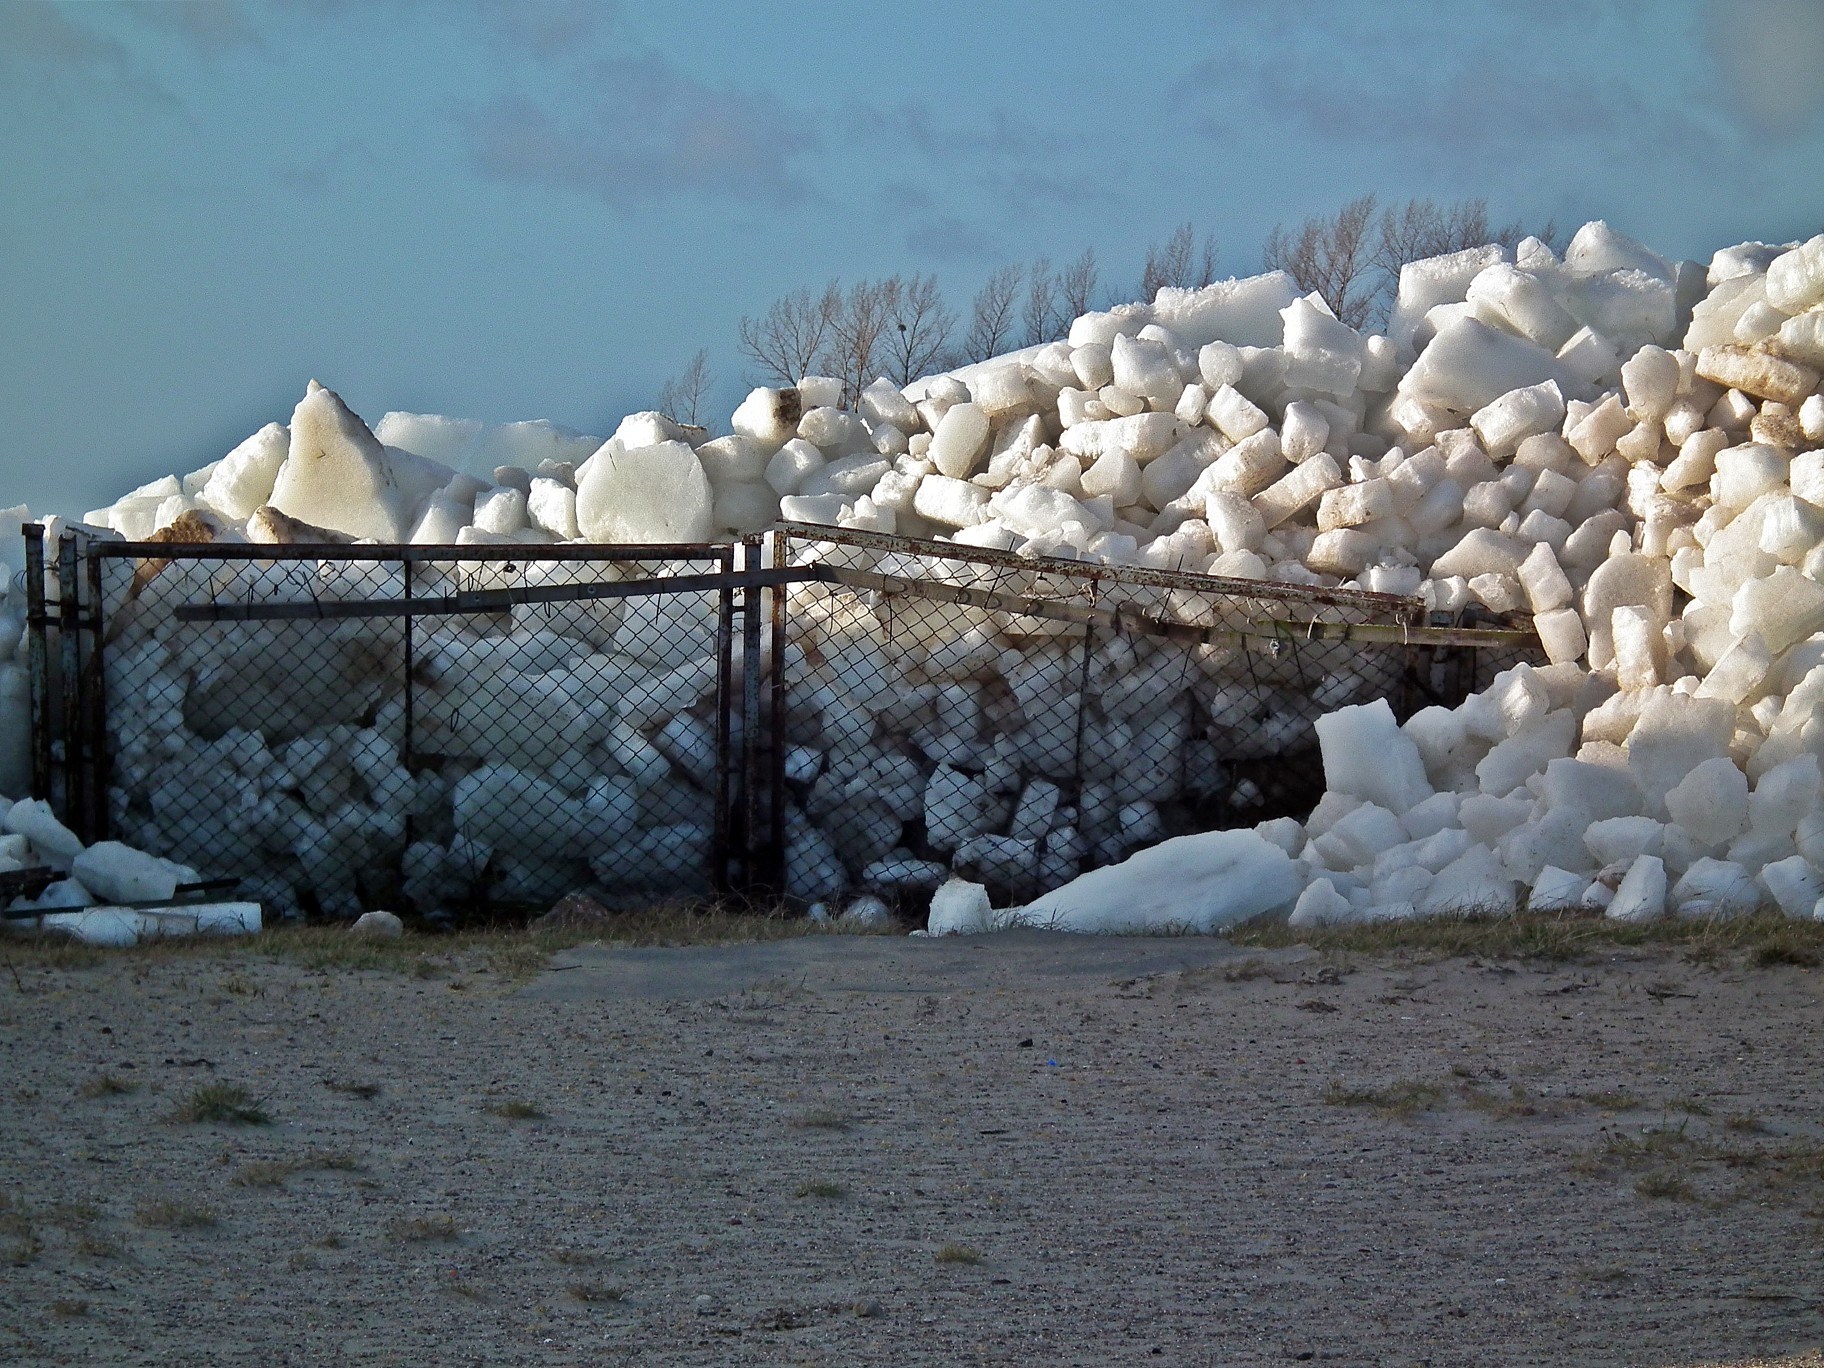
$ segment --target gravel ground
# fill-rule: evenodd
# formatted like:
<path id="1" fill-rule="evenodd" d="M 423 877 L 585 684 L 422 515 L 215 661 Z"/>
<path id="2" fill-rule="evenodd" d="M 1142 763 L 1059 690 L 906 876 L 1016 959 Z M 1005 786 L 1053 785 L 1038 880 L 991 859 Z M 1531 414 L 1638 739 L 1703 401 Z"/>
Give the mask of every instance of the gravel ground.
<path id="1" fill-rule="evenodd" d="M 414 973 L 308 967 L 247 952 L 115 955 L 74 967 L 26 955 L 0 986 L 9 1103 L 0 1113 L 1 1362 L 24 1364 L 1281 1364 L 1595 1364 L 1824 1363 L 1824 1084 L 1817 971 L 1693 963 L 1670 951 L 1627 951 L 1576 967 L 1239 951 L 1215 941 L 1092 941 L 1019 933 L 958 944 L 846 937 L 688 951 L 569 950 L 528 979 L 504 977 L 471 954 Z M 183 1122 L 173 1115 L 205 1088 L 246 1090 L 267 1123 Z"/>

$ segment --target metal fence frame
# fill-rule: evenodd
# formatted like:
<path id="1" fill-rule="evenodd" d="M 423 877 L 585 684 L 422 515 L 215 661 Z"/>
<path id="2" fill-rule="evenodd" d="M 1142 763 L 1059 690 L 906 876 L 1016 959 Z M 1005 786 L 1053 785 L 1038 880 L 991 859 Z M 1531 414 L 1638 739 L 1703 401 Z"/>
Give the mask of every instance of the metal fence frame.
<path id="1" fill-rule="evenodd" d="M 1529 631 L 1427 625 L 1420 601 L 1372 593 L 1054 559 L 814 525 L 788 523 L 738 544 L 649 546 L 541 545 L 408 546 L 132 543 L 66 531 L 49 574 L 42 526 L 26 527 L 32 698 L 34 795 L 47 799 L 85 842 L 109 836 L 109 714 L 104 566 L 125 561 L 154 576 L 172 561 L 397 563 L 404 582 L 402 597 L 232 603 L 212 596 L 172 607 L 183 623 L 398 619 L 403 633 L 406 723 L 400 760 L 409 771 L 414 761 L 414 625 L 419 618 L 654 594 L 713 592 L 717 597 L 713 856 L 716 892 L 759 900 L 777 899 L 787 888 L 787 729 L 794 714 L 786 658 L 793 587 L 815 583 L 851 593 L 922 600 L 1083 627 L 1083 671 L 1100 633 L 1196 646 L 1234 645 L 1275 654 L 1319 642 L 1404 649 L 1406 665 L 1395 705 L 1402 716 L 1427 702 L 1456 702 L 1497 659 L 1509 663 L 1537 651 Z M 613 562 L 632 565 L 684 561 L 707 562 L 706 573 L 592 583 L 418 592 L 414 571 L 429 564 L 513 569 L 516 562 Z M 1197 603 L 1222 604 L 1222 611 L 1185 610 Z"/>

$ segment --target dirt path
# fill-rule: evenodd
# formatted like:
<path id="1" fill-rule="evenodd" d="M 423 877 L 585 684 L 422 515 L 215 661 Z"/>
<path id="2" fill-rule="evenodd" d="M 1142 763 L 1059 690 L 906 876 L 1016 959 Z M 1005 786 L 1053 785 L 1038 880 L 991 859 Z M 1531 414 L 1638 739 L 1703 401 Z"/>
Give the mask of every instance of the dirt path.
<path id="1" fill-rule="evenodd" d="M 1212 941 L 1060 941 L 1039 935 L 947 944 L 844 938 L 712 951 L 570 951 L 523 987 L 462 966 L 439 978 L 310 969 L 251 956 L 118 958 L 84 969 L 25 966 L 0 1003 L 9 1097 L 0 1115 L 1 1362 L 12 1364 L 1104 1364 L 1693 1364 L 1802 1353 L 1824 1340 L 1824 1056 L 1818 972 L 1697 966 L 1670 954 L 1633 953 L 1581 968 L 1324 960 L 1304 950 L 1247 955 Z M 207 1084 L 243 1087 L 264 1105 L 270 1125 L 174 1124 L 171 1112 Z"/>

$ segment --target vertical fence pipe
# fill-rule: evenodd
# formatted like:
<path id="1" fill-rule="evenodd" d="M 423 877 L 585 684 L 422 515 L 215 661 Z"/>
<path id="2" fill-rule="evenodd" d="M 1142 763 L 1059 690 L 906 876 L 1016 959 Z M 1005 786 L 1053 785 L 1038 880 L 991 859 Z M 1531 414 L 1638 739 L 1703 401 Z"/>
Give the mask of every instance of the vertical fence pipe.
<path id="1" fill-rule="evenodd" d="M 1081 813 L 1085 785 L 1083 770 L 1083 754 L 1088 705 L 1087 691 L 1093 650 L 1094 626 L 1085 626 L 1082 657 L 1079 670 L 1078 705 L 1075 729 L 1072 766 L 1077 788 L 1077 799 Z"/>
<path id="2" fill-rule="evenodd" d="M 718 894 L 726 894 L 731 888 L 729 843 L 730 767 L 730 710 L 732 706 L 732 665 L 734 596 L 733 589 L 727 578 L 734 570 L 734 547 L 720 547 L 717 553 L 724 582 L 718 593 L 717 635 L 716 734 L 712 844 L 712 865 L 714 885 Z"/>
<path id="3" fill-rule="evenodd" d="M 48 801 L 52 796 L 52 699 L 47 639 L 48 617 L 45 593 L 44 526 L 38 523 L 26 523 L 23 529 L 25 544 L 25 569 L 31 704 L 32 797 Z"/>
<path id="4" fill-rule="evenodd" d="M 400 748 L 400 762 L 407 774 L 411 776 L 414 758 L 415 694 L 415 641 L 414 618 L 409 606 L 414 590 L 414 562 L 408 558 L 402 561 L 402 595 L 407 604 L 403 622 L 402 683 L 402 732 Z M 415 803 L 408 806 L 405 822 L 405 840 L 408 848 L 415 839 Z"/>
<path id="5" fill-rule="evenodd" d="M 765 752 L 761 746 L 761 684 L 763 672 L 761 653 L 762 628 L 760 619 L 761 591 L 757 585 L 745 585 L 742 592 L 742 822 L 742 893 L 751 895 L 757 890 L 761 842 L 762 789 L 771 770 L 763 770 L 760 761 Z M 747 571 L 757 570 L 761 563 L 761 538 L 751 536 L 743 542 L 741 568 Z"/>
<path id="6" fill-rule="evenodd" d="M 773 636 L 771 646 L 771 713 L 768 737 L 769 753 L 767 879 L 780 896 L 785 892 L 786 863 L 785 764 L 786 760 L 788 699 L 785 672 L 787 603 L 787 585 L 776 584 L 771 587 Z M 788 538 L 776 531 L 773 535 L 773 564 L 775 569 L 785 569 L 788 561 Z"/>
<path id="7" fill-rule="evenodd" d="M 63 807 L 58 816 L 86 842 L 89 838 L 85 828 L 85 778 L 82 753 L 84 736 L 81 721 L 85 692 L 81 656 L 81 612 L 76 533 L 64 532 L 58 548 L 58 580 L 64 693 L 62 718 L 63 750 Z"/>
<path id="8" fill-rule="evenodd" d="M 84 716 L 88 769 L 88 824 L 85 839 L 92 842 L 109 837 L 109 753 L 107 741 L 107 714 L 105 660 L 105 611 L 102 590 L 101 557 L 92 543 L 85 551 L 86 585 L 90 601 L 86 627 L 90 635 L 90 655 L 85 665 Z"/>

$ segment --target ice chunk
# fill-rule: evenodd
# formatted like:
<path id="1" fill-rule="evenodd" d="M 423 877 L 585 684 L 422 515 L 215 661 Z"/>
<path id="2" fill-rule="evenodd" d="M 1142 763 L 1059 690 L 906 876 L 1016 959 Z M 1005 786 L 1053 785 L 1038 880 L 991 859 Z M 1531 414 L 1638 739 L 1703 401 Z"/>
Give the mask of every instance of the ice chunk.
<path id="1" fill-rule="evenodd" d="M 75 855 L 71 867 L 72 874 L 102 901 L 112 903 L 163 901 L 173 899 L 178 884 L 199 882 L 201 877 L 196 870 L 146 853 L 116 841 L 101 841 Z"/>
<path id="2" fill-rule="evenodd" d="M 1767 267 L 1765 287 L 1767 302 L 1788 315 L 1798 314 L 1824 301 L 1824 233 L 1778 256 Z"/>
<path id="3" fill-rule="evenodd" d="M 47 801 L 27 799 L 14 802 L 7 811 L 4 827 L 7 832 L 26 837 L 39 859 L 51 867 L 67 871 L 84 847 L 79 838 L 56 818 Z"/>
<path id="4" fill-rule="evenodd" d="M 289 451 L 277 474 L 270 504 L 285 515 L 348 535 L 392 543 L 404 541 L 407 530 L 405 500 L 382 445 L 337 394 L 311 381 L 313 387 L 295 409 L 289 427 Z"/>
<path id="5" fill-rule="evenodd" d="M 1198 348 L 1218 340 L 1238 346 L 1277 347 L 1283 339 L 1282 310 L 1303 293 L 1287 272 L 1276 271 L 1252 277 L 1219 281 L 1200 289 L 1161 288 L 1155 296 L 1152 311 L 1158 322 L 1172 331 L 1187 347 Z"/>
<path id="6" fill-rule="evenodd" d="M 1762 900 L 1762 893 L 1748 869 L 1736 862 L 1708 857 L 1701 857 L 1693 861 L 1671 890 L 1667 899 L 1668 906 L 1680 917 L 1731 917 L 1753 911 Z"/>
<path id="7" fill-rule="evenodd" d="M 1589 881 L 1585 875 L 1572 872 L 1547 864 L 1536 874 L 1527 902 L 1528 910 L 1534 912 L 1557 912 L 1571 910 L 1577 906 Z"/>
<path id="8" fill-rule="evenodd" d="M 1667 877 L 1663 861 L 1655 855 L 1641 855 L 1633 861 L 1605 912 L 1606 917 L 1620 921 L 1641 922 L 1656 920 L 1664 916 L 1666 911 Z"/>
<path id="9" fill-rule="evenodd" d="M 1824 628 L 1824 587 L 1788 565 L 1780 565 L 1768 576 L 1747 580 L 1733 596 L 1729 629 L 1739 637 L 1757 631 L 1770 654 L 1776 655 Z"/>
<path id="10" fill-rule="evenodd" d="M 1476 411 L 1471 418 L 1471 424 L 1489 455 L 1499 460 L 1511 456 L 1526 438 L 1558 430 L 1565 416 L 1564 397 L 1555 381 L 1547 380 L 1539 384 L 1508 391 Z"/>
<path id="11" fill-rule="evenodd" d="M 1815 915 L 1814 910 L 1824 896 L 1824 879 L 1802 856 L 1794 855 L 1765 865 L 1760 872 L 1759 881 L 1773 900 L 1788 917 L 1800 919 Z"/>
<path id="12" fill-rule="evenodd" d="M 986 520 L 990 491 L 966 481 L 931 473 L 918 483 L 913 507 L 920 516 L 952 528 L 973 526 Z"/>
<path id="13" fill-rule="evenodd" d="M 1498 856 L 1488 846 L 1479 843 L 1472 845 L 1459 856 L 1439 870 L 1417 905 L 1417 911 L 1423 916 L 1510 915 L 1517 909 L 1516 882 L 1507 875 Z"/>
<path id="14" fill-rule="evenodd" d="M 1734 345 L 1705 346 L 1699 354 L 1697 373 L 1700 377 L 1756 397 L 1798 407 L 1818 387 L 1819 370 L 1773 355 L 1763 350 Z"/>
<path id="15" fill-rule="evenodd" d="M 931 899 L 927 928 L 931 936 L 978 934 L 992 929 L 992 909 L 986 887 L 958 878 L 951 878 L 935 891 Z"/>
<path id="16" fill-rule="evenodd" d="M 1701 842 L 1714 845 L 1726 843 L 1739 834 L 1747 824 L 1749 795 L 1747 779 L 1733 761 L 1726 757 L 1717 757 L 1699 763 L 1665 795 L 1665 803 L 1672 820 Z"/>
<path id="17" fill-rule="evenodd" d="M 1322 453 L 1298 466 L 1254 497 L 1254 502 L 1267 528 L 1271 530 L 1320 498 L 1325 491 L 1343 483 L 1342 473 L 1335 459 L 1327 453 Z M 1218 470 L 1236 454 L 1240 447 L 1232 449 L 1210 469 Z"/>
<path id="18" fill-rule="evenodd" d="M 1487 268 L 1507 258 L 1507 250 L 1496 243 L 1460 252 L 1408 262 L 1401 267 L 1395 301 L 1388 327 L 1388 336 L 1402 348 L 1413 342 L 1420 323 L 1432 309 L 1440 305 L 1463 301 L 1475 279 Z"/>
<path id="19" fill-rule="evenodd" d="M 761 387 L 752 390 L 731 416 L 731 426 L 735 434 L 756 439 L 776 449 L 794 436 L 805 406 L 796 388 L 777 389 Z"/>
<path id="20" fill-rule="evenodd" d="M 1551 353 L 1529 341 L 1495 329 L 1471 316 L 1449 324 L 1434 337 L 1399 384 L 1399 393 L 1462 414 L 1471 414 L 1510 391 L 1555 380 L 1561 393 L 1581 396 L 1587 390 Z"/>
<path id="21" fill-rule="evenodd" d="M 1648 800 L 1657 805 L 1689 773 L 1707 760 L 1727 756 L 1734 733 L 1735 707 L 1726 700 L 1697 698 L 1671 692 L 1650 696 L 1641 708 L 1639 719 L 1627 737 L 1628 765 Z"/>
<path id="22" fill-rule="evenodd" d="M 989 417 L 980 405 L 970 402 L 956 404 L 946 411 L 935 429 L 927 455 L 942 475 L 962 479 L 971 473 L 984 449 L 989 433 Z"/>
<path id="23" fill-rule="evenodd" d="M 1287 923 L 1295 927 L 1311 927 L 1342 924 L 1354 919 L 1353 905 L 1347 897 L 1340 893 L 1328 879 L 1320 878 L 1312 881 L 1299 896 Z"/>
<path id="24" fill-rule="evenodd" d="M 269 423 L 233 449 L 216 465 L 202 491 L 203 502 L 230 518 L 243 521 L 260 506 L 269 502 L 279 470 L 289 450 L 289 434 L 283 424 Z"/>
<path id="25" fill-rule="evenodd" d="M 707 541 L 714 531 L 712 489 L 693 450 L 682 442 L 672 442 L 622 452 L 609 442 L 592 457 L 577 493 L 577 516 L 581 534 L 590 541 L 621 544 L 696 543 Z"/>
<path id="26" fill-rule="evenodd" d="M 1315 725 L 1327 789 L 1377 804 L 1395 814 L 1402 814 L 1433 795 L 1419 746 L 1401 730 L 1386 699 L 1376 699 L 1369 703 L 1342 708 L 1318 719 Z"/>
<path id="27" fill-rule="evenodd" d="M 1334 315 L 1303 297 L 1293 301 L 1281 312 L 1284 323 L 1284 350 L 1287 358 L 1286 385 L 1340 398 L 1346 397 L 1354 392 L 1360 375 L 1364 354 L 1362 338 L 1355 330 L 1337 320 Z"/>
<path id="28" fill-rule="evenodd" d="M 1220 830 L 1175 838 L 1141 851 L 1119 864 L 1091 871 L 1022 908 L 1015 917 L 1020 924 L 1059 930 L 1112 934 L 1143 934 L 1185 929 L 1210 935 L 1293 903 L 1304 887 L 1295 862 L 1276 846 L 1250 830 Z"/>

